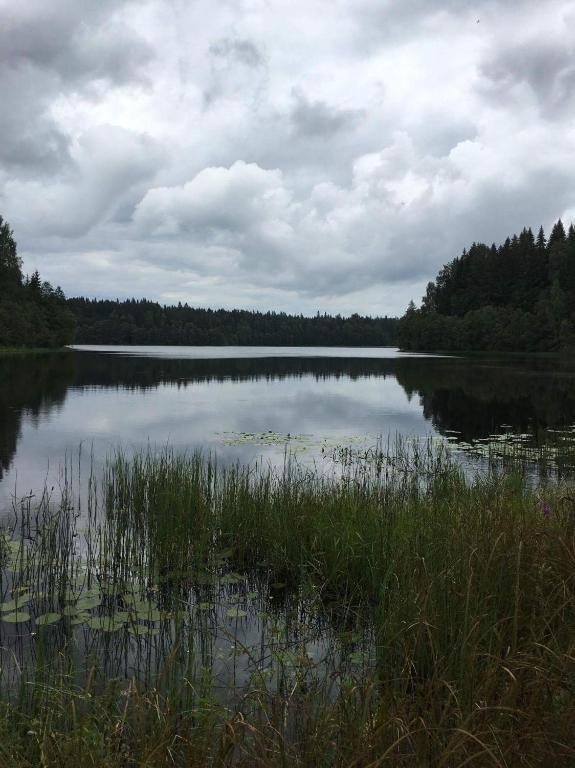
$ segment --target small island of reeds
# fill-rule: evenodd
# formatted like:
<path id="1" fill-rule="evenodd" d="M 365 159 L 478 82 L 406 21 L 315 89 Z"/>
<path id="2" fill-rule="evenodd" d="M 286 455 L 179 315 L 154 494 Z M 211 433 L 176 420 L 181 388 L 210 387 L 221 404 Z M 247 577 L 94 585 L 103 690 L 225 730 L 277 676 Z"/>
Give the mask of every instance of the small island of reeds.
<path id="1" fill-rule="evenodd" d="M 398 446 L 369 464 L 354 463 L 332 476 L 287 462 L 283 471 L 242 466 L 220 467 L 211 457 L 155 453 L 114 456 L 101 476 L 91 475 L 82 482 L 66 474 L 61 490 L 16 503 L 2 534 L 0 765 L 14 767 L 159 766 L 442 766 L 572 766 L 575 762 L 575 497 L 564 484 L 535 485 L 513 467 L 468 478 L 441 450 Z"/>

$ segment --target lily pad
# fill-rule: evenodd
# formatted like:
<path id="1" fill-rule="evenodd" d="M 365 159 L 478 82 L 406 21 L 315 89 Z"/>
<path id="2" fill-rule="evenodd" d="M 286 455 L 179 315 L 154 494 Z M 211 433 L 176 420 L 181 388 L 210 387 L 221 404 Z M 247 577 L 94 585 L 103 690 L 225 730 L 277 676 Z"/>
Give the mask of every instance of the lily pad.
<path id="1" fill-rule="evenodd" d="M 152 622 L 158 622 L 166 618 L 166 615 L 157 609 L 152 609 L 145 613 L 138 614 L 137 618 L 140 620 Z"/>
<path id="2" fill-rule="evenodd" d="M 242 609 L 237 607 L 233 607 L 228 610 L 225 614 L 230 618 L 242 618 L 248 615 L 246 611 Z"/>
<path id="3" fill-rule="evenodd" d="M 129 622 L 132 618 L 133 614 L 128 611 L 117 611 L 113 616 L 114 620 L 118 623 L 125 623 Z"/>
<path id="4" fill-rule="evenodd" d="M 113 632 L 121 630 L 124 624 L 115 621 L 113 617 L 109 616 L 97 616 L 95 617 L 91 617 L 85 622 L 92 630 L 107 632 Z"/>
<path id="5" fill-rule="evenodd" d="M 76 606 L 79 610 L 86 611 L 95 608 L 99 607 L 102 603 L 102 599 L 99 597 L 93 596 L 95 597 L 82 597 L 77 601 Z"/>
<path id="6" fill-rule="evenodd" d="M 62 614 L 53 612 L 49 612 L 36 617 L 36 626 L 43 626 L 56 624 L 62 618 Z"/>
<path id="7" fill-rule="evenodd" d="M 11 623 L 23 623 L 31 620 L 31 618 L 29 613 L 25 611 L 15 611 L 12 613 L 3 614 L 2 619 L 3 621 Z"/>
<path id="8" fill-rule="evenodd" d="M 24 607 L 30 602 L 30 598 L 20 598 L 19 598 L 1 603 L 0 604 L 0 612 L 4 613 L 16 611 L 20 608 Z"/>
<path id="9" fill-rule="evenodd" d="M 93 617 L 87 613 L 80 613 L 74 617 L 70 619 L 70 626 L 76 626 L 81 625 L 86 623 Z"/>
<path id="10" fill-rule="evenodd" d="M 135 599 L 129 603 L 129 610 L 135 610 L 139 612 L 145 612 L 154 608 L 155 607 L 154 603 L 150 600 L 140 599 Z"/>

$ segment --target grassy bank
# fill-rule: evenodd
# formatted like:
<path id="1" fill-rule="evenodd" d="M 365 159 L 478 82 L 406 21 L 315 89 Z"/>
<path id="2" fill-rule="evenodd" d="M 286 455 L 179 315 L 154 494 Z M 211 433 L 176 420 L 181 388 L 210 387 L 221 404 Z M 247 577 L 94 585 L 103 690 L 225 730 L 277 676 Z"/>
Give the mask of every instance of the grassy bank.
<path id="1" fill-rule="evenodd" d="M 71 480 L 64 484 L 62 498 L 20 505 L 3 543 L 2 700 L 0 707 L 0 765 L 19 766 L 445 766 L 573 766 L 575 759 L 575 503 L 567 488 L 528 489 L 519 474 L 484 476 L 471 483 L 440 453 L 401 448 L 372 466 L 350 466 L 342 479 L 332 479 L 292 466 L 280 474 L 240 467 L 224 470 L 202 457 L 181 458 L 168 454 L 114 459 L 100 482 L 90 478 L 89 504 L 79 507 Z"/>

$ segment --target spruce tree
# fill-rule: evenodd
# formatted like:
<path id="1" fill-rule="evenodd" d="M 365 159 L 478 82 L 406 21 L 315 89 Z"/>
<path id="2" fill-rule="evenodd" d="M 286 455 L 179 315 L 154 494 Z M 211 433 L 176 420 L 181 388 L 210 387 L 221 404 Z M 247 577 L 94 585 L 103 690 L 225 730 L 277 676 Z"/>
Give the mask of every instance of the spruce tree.
<path id="1" fill-rule="evenodd" d="M 546 239 L 543 227 L 542 225 L 539 230 L 537 238 L 536 245 L 539 250 L 545 250 L 547 245 Z"/>
<path id="2" fill-rule="evenodd" d="M 19 287 L 22 282 L 21 261 L 17 255 L 17 248 L 12 231 L 6 221 L 0 215 L 0 292 L 5 293 L 11 293 Z"/>
<path id="3" fill-rule="evenodd" d="M 553 228 L 549 239 L 548 246 L 550 248 L 557 244 L 561 244 L 565 243 L 567 239 L 564 226 L 560 218 Z"/>

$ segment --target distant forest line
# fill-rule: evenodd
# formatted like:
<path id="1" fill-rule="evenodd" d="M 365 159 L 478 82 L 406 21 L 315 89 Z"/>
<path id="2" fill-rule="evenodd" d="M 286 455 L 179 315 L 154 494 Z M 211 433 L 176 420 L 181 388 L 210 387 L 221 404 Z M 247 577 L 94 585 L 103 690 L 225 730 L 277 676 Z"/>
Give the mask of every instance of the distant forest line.
<path id="1" fill-rule="evenodd" d="M 556 222 L 547 241 L 542 227 L 536 238 L 530 228 L 510 237 L 500 246 L 476 243 L 442 268 L 434 282 L 429 282 L 419 310 L 412 301 L 403 318 L 327 315 L 307 316 L 273 312 L 194 308 L 187 305 L 165 306 L 145 299 L 107 300 L 81 298 L 66 299 L 62 291 L 41 280 L 37 272 L 25 278 L 12 231 L 0 215 L 0 347 L 57 347 L 69 344 L 138 345 L 341 346 L 377 347 L 398 345 L 403 350 L 430 351 L 542 351 L 575 350 L 575 228 L 572 224 L 567 231 L 561 221 Z"/>
<path id="2" fill-rule="evenodd" d="M 0 347 L 58 347 L 70 344 L 137 345 L 368 346 L 389 346 L 395 344 L 397 319 L 362 317 L 356 314 L 349 317 L 318 315 L 311 317 L 272 312 L 266 313 L 242 310 L 217 310 L 193 308 L 187 305 L 165 306 L 144 299 L 119 301 L 80 298 L 66 299 L 60 288 L 54 288 L 36 272 L 30 277 L 24 276 L 13 233 L 9 225 L 0 216 Z"/>
<path id="3" fill-rule="evenodd" d="M 259 346 L 390 346 L 395 344 L 397 319 L 362 317 L 356 314 L 349 317 L 322 315 L 307 317 L 282 313 L 239 310 L 217 310 L 193 308 L 186 305 L 168 306 L 145 300 L 112 301 L 77 298 L 68 300 L 67 305 L 74 313 L 77 323 L 76 344 L 157 345 L 236 345 Z"/>
<path id="4" fill-rule="evenodd" d="M 571 223 L 568 233 L 560 219 L 554 226 L 547 241 L 542 227 L 536 238 L 531 229 L 525 229 L 519 234 L 509 238 L 500 246 L 475 243 L 459 257 L 444 266 L 434 282 L 430 282 L 419 309 L 412 303 L 398 325 L 398 343 L 402 349 L 424 351 L 438 350 L 451 351 L 516 351 L 545 352 L 575 349 L 575 228 Z"/>

